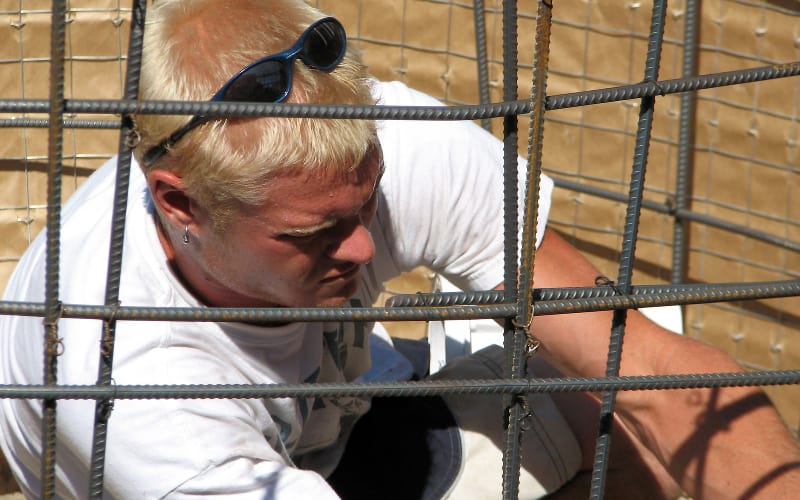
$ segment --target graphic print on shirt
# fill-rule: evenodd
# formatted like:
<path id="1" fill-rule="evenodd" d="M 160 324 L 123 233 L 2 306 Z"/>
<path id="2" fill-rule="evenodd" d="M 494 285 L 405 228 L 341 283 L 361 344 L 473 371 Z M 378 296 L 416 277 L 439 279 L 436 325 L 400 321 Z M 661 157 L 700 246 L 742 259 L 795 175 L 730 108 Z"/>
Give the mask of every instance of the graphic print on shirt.
<path id="1" fill-rule="evenodd" d="M 341 371 L 347 360 L 347 346 L 343 343 L 344 337 L 343 324 L 341 324 L 338 330 L 323 332 L 323 335 L 325 350 L 330 356 L 336 368 Z"/>
<path id="2" fill-rule="evenodd" d="M 311 403 L 311 407 L 314 409 L 318 408 L 318 402 L 321 398 L 311 397 L 306 398 L 298 398 L 298 407 L 300 414 L 301 421 L 305 423 L 308 419 L 309 411 L 309 403 Z M 318 367 L 314 372 L 305 379 L 303 383 L 311 384 L 316 382 L 319 377 L 320 370 Z M 324 407 L 324 403 L 323 405 L 320 407 Z"/>
<path id="3" fill-rule="evenodd" d="M 336 367 L 342 372 L 347 363 L 348 349 L 348 344 L 347 340 L 351 340 L 352 347 L 364 349 L 366 345 L 366 338 L 365 323 L 361 322 L 339 322 L 337 330 L 328 330 L 324 331 L 323 335 L 326 351 L 331 357 Z M 349 302 L 350 307 L 357 308 L 363 307 L 362 302 L 357 298 L 352 298 Z"/>

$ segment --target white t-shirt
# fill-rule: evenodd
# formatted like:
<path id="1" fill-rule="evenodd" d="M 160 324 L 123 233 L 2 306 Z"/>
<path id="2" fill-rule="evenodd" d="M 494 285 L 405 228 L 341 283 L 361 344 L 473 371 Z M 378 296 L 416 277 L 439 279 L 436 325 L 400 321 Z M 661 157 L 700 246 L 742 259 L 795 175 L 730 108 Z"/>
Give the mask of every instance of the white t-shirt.
<path id="1" fill-rule="evenodd" d="M 279 399 L 117 400 L 110 418 L 105 467 L 106 496 L 114 498 L 148 498 L 223 495 L 227 498 L 335 498 L 324 478 L 336 465 L 351 427 L 370 405 L 361 398 Z M 352 305 L 372 305 L 385 280 L 425 264 L 465 289 L 491 289 L 503 279 L 502 144 L 470 122 L 386 121 L 378 124 L 386 170 L 381 182 L 378 212 L 370 229 L 376 246 L 376 257 L 364 269 Z M 370 368 L 369 335 L 373 325 L 346 323 L 297 323 L 271 328 L 236 323 L 118 321 L 113 374 L 114 384 L 249 384 L 354 381 Z M 116 161 L 111 161 L 94 173 L 66 204 L 62 216 L 60 300 L 69 304 L 101 305 L 104 301 Z M 143 174 L 135 164 L 132 168 L 119 300 L 123 306 L 194 307 L 202 306 L 171 272 L 156 234 L 152 204 Z M 57 405 L 57 496 L 65 498 L 87 497 L 94 414 L 94 400 L 60 400 Z M 39 400 L 1 399 L 0 404 L 0 443 L 25 494 L 37 497 L 40 486 L 41 404 Z M 0 384 L 42 384 L 42 318 L 3 315 L 0 319 Z M 64 352 L 58 359 L 58 384 L 94 384 L 97 378 L 98 350 L 102 321 L 63 318 L 58 325 Z M 22 258 L 7 288 L 4 300 L 43 302 L 45 238 L 41 234 Z M 439 105 L 436 101 L 399 83 L 375 83 L 374 93 L 386 105 Z M 552 182 L 545 178 L 541 189 L 539 242 L 549 207 Z"/>

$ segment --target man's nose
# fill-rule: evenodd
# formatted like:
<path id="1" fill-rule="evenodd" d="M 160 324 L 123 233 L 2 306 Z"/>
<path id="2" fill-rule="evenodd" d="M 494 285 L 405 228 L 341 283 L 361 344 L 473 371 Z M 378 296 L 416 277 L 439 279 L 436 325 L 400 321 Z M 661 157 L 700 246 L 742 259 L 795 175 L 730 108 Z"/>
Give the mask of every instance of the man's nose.
<path id="1" fill-rule="evenodd" d="M 359 222 L 340 240 L 330 245 L 327 252 L 329 257 L 335 260 L 345 262 L 350 262 L 358 264 L 366 264 L 370 262 L 374 256 L 375 252 L 375 247 L 370 233 L 368 229 L 364 224 Z"/>

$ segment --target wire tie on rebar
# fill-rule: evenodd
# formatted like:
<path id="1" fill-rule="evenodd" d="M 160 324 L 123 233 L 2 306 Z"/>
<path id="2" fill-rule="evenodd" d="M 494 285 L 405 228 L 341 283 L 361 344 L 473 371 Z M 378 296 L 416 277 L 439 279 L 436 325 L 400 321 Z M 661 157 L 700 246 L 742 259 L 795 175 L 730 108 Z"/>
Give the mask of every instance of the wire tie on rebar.
<path id="1" fill-rule="evenodd" d="M 62 338 L 52 335 L 57 333 L 57 326 L 63 315 L 64 310 L 64 306 L 61 301 L 57 301 L 55 314 L 51 316 L 49 315 L 44 318 L 43 323 L 46 332 L 46 354 L 51 357 L 58 357 L 62 355 L 65 350 Z"/>
<path id="2" fill-rule="evenodd" d="M 662 97 L 666 95 L 666 91 L 664 89 L 661 85 L 659 81 L 655 80 L 653 80 L 648 83 L 650 83 L 658 90 L 658 94 Z"/>
<path id="3" fill-rule="evenodd" d="M 516 403 L 520 405 L 522 410 L 521 414 L 519 418 L 520 426 L 521 431 L 527 431 L 531 429 L 532 411 L 528 402 L 527 398 L 525 394 L 517 394 L 515 397 Z"/>
<path id="4" fill-rule="evenodd" d="M 533 318 L 533 314 L 530 314 L 528 321 L 524 324 L 519 323 L 516 318 L 512 318 L 511 322 L 514 327 L 522 329 L 526 336 L 525 352 L 526 357 L 530 357 L 541 347 L 541 341 L 535 337 L 531 330 L 531 326 Z"/>
<path id="5" fill-rule="evenodd" d="M 426 296 L 429 295 L 421 291 L 417 291 L 416 293 L 417 297 L 421 300 L 423 306 L 432 306 L 433 304 L 433 297 Z"/>
<path id="6" fill-rule="evenodd" d="M 521 323 L 516 320 L 516 318 L 512 318 L 511 321 L 512 325 L 517 328 L 523 329 L 526 333 L 528 333 L 532 320 L 532 316 L 525 324 Z"/>
<path id="7" fill-rule="evenodd" d="M 528 358 L 534 355 L 541 345 L 541 341 L 535 337 L 530 333 L 526 331 L 527 338 L 525 348 L 525 354 Z"/>
<path id="8" fill-rule="evenodd" d="M 631 298 L 631 296 L 622 292 L 615 282 L 603 275 L 600 275 L 595 278 L 595 285 L 599 287 L 603 286 L 610 287 L 614 292 L 615 296 L 621 296 Z M 628 307 L 628 309 L 638 310 L 638 307 Z"/>
<path id="9" fill-rule="evenodd" d="M 113 304 L 113 307 L 111 313 L 108 319 L 104 322 L 103 333 L 100 349 L 103 356 L 109 356 L 111 353 L 111 349 L 113 341 L 112 334 L 112 326 L 116 323 L 121 303 L 119 300 Z"/>
<path id="10" fill-rule="evenodd" d="M 109 398 L 101 402 L 105 404 L 99 404 L 97 410 L 99 415 L 103 420 L 107 420 L 111 413 L 113 412 L 115 404 L 115 396 L 117 391 L 117 387 L 115 379 L 111 378 L 109 382 L 109 387 L 111 390 L 112 394 Z"/>
<path id="11" fill-rule="evenodd" d="M 64 354 L 65 350 L 63 340 L 61 337 L 57 337 L 54 341 L 48 342 L 47 349 L 47 355 L 54 357 L 59 357 Z"/>
<path id="12" fill-rule="evenodd" d="M 122 118 L 122 125 L 129 129 L 126 135 L 125 142 L 126 147 L 132 150 L 136 148 L 141 142 L 141 134 L 138 128 L 138 126 L 132 114 L 125 114 Z"/>
<path id="13" fill-rule="evenodd" d="M 63 315 L 64 309 L 64 304 L 60 301 L 56 301 L 56 312 L 49 320 L 46 316 L 43 321 L 43 325 L 47 328 L 51 328 L 56 326 L 61 319 Z"/>
<path id="14" fill-rule="evenodd" d="M 625 295 L 621 291 L 616 285 L 616 283 L 612 280 L 603 275 L 600 275 L 595 278 L 595 286 L 602 287 L 600 286 L 610 287 L 614 291 L 616 295 Z"/>
<path id="15" fill-rule="evenodd" d="M 667 209 L 667 214 L 671 216 L 673 216 L 677 215 L 678 209 L 677 204 L 674 198 L 670 196 L 668 196 L 665 201 L 665 205 Z"/>

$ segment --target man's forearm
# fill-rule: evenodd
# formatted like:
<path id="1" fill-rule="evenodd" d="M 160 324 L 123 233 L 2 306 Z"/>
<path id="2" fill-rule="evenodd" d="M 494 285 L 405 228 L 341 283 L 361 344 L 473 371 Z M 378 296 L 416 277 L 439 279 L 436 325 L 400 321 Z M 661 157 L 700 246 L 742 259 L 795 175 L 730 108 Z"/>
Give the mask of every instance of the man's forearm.
<path id="1" fill-rule="evenodd" d="M 789 434 L 776 411 L 762 391 L 756 388 L 703 389 L 648 391 L 620 391 L 617 396 L 617 412 L 637 438 L 655 454 L 678 482 L 696 498 L 734 498 L 761 495 L 778 498 L 781 490 L 800 492 L 800 450 Z M 653 375 L 730 372 L 742 370 L 734 360 L 716 348 L 662 329 L 636 311 L 628 311 L 627 315 L 620 375 Z M 595 377 L 605 375 L 613 312 L 601 312 L 535 317 L 532 332 L 541 342 L 540 354 L 564 373 L 572 376 Z M 592 286 L 599 272 L 571 246 L 554 233 L 548 232 L 537 254 L 534 287 Z"/>

